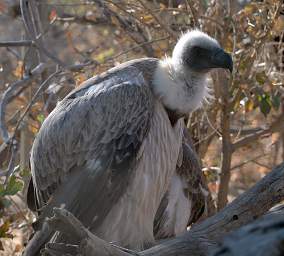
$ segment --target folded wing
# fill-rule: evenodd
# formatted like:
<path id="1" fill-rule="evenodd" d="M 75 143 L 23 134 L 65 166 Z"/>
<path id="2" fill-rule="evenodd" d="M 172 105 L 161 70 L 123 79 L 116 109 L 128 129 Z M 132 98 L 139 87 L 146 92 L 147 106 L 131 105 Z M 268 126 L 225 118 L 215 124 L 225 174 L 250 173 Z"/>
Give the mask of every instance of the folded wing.
<path id="1" fill-rule="evenodd" d="M 50 216 L 53 207 L 64 207 L 73 213 L 86 225 L 95 228 L 100 224 L 115 203 L 125 191 L 136 163 L 136 155 L 144 138 L 148 131 L 153 110 L 153 96 L 141 73 L 135 67 L 126 67 L 119 75 L 113 76 L 93 85 L 70 94 L 56 107 L 43 124 L 33 146 L 31 160 L 32 175 L 37 198 L 42 217 Z"/>

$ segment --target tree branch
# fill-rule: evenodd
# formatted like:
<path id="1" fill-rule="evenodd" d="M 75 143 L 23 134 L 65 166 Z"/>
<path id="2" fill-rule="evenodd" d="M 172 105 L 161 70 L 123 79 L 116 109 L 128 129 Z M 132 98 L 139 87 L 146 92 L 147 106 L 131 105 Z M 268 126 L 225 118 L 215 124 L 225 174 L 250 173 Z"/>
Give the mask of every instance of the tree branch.
<path id="1" fill-rule="evenodd" d="M 31 40 L 22 40 L 20 41 L 10 41 L 0 42 L 0 47 L 21 47 L 30 46 L 34 45 L 34 42 Z"/>
<path id="2" fill-rule="evenodd" d="M 238 140 L 232 144 L 233 150 L 236 150 L 242 147 L 254 142 L 260 138 L 262 136 L 263 136 L 277 132 L 282 131 L 284 126 L 284 113 L 282 113 L 270 126 L 269 128 L 258 131 L 255 132 L 255 133 L 248 136 L 242 138 Z"/>
<path id="3" fill-rule="evenodd" d="M 40 32 L 39 34 L 38 27 L 40 26 L 39 21 L 39 17 L 36 13 L 35 6 L 34 2 L 30 0 L 21 0 L 20 2 L 21 6 L 22 18 L 27 31 L 29 36 L 34 42 L 35 45 L 38 49 L 41 55 L 42 53 L 46 56 L 62 67 L 66 67 L 67 65 L 62 61 L 55 56 L 48 50 L 45 47 L 43 43 L 42 38 L 39 37 Z M 35 23 L 35 21 L 38 21 L 38 23 Z"/>
<path id="4" fill-rule="evenodd" d="M 222 81 L 228 84 L 222 85 L 221 96 L 222 100 L 221 109 L 221 122 L 222 144 L 222 152 L 221 156 L 222 158 L 220 180 L 220 184 L 218 192 L 218 196 L 217 205 L 218 210 L 222 209 L 227 203 L 227 199 L 229 187 L 229 183 L 231 175 L 230 174 L 232 154 L 233 154 L 231 139 L 230 134 L 230 115 L 229 102 L 230 98 L 229 85 L 228 79 L 226 79 L 225 75 L 225 73 L 218 74 L 218 81 L 220 86 Z"/>
<path id="5" fill-rule="evenodd" d="M 280 214 L 269 214 L 250 224 L 246 226 L 241 228 L 235 232 L 224 239 L 222 245 L 218 251 L 214 253 L 214 256 L 229 256 L 236 255 L 249 256 L 253 255 L 258 256 L 264 256 L 269 254 L 269 256 L 278 256 L 283 255 L 284 251 L 283 245 L 284 239 L 284 231 L 283 229 L 284 225 L 283 210 Z"/>
<path id="6" fill-rule="evenodd" d="M 3 93 L 0 103 L 0 127 L 1 135 L 5 144 L 9 144 L 10 140 L 10 137 L 7 128 L 5 124 L 5 116 L 6 108 L 7 104 L 23 90 L 33 81 L 37 78 L 46 70 L 47 66 L 46 64 L 42 63 L 41 63 L 31 71 L 29 75 L 25 77 L 21 80 L 17 81 L 9 86 L 7 90 Z"/>
<path id="7" fill-rule="evenodd" d="M 81 254 L 86 255 L 94 255 L 107 256 L 112 255 L 121 256 L 125 256 L 130 255 L 122 251 L 113 246 L 109 243 L 101 239 L 94 235 L 83 226 L 82 223 L 66 210 L 58 208 L 55 208 L 54 211 L 55 215 L 47 221 L 49 227 L 55 230 L 59 230 L 68 235 L 71 236 L 77 240 L 81 241 L 78 249 Z M 61 254 L 63 249 L 66 248 L 71 249 L 70 245 L 66 247 L 66 246 L 58 244 L 56 245 L 48 244 L 44 250 L 45 254 L 56 255 L 63 255 L 57 253 L 59 249 Z M 63 252 L 66 253 L 66 251 Z"/>
<path id="8" fill-rule="evenodd" d="M 251 222 L 268 211 L 272 206 L 280 202 L 284 199 L 284 162 L 274 169 L 255 185 L 232 202 L 215 215 L 198 224 L 194 225 L 191 230 L 179 237 L 174 238 L 157 245 L 147 250 L 137 253 L 141 256 L 161 256 L 172 256 L 177 255 L 181 256 L 190 255 L 192 256 L 209 255 L 213 249 L 218 249 L 218 244 L 227 233 Z M 60 216 L 60 220 L 53 222 L 52 228 L 59 231 L 73 233 L 76 238 L 81 238 L 81 243 L 79 247 L 79 253 L 90 256 L 101 255 L 109 255 L 118 256 L 133 255 L 133 252 L 125 252 L 118 250 L 114 250 L 112 245 L 98 238 L 85 229 L 82 224 L 78 224 L 78 220 L 75 221 L 77 227 L 79 227 L 79 231 L 75 232 L 69 229 L 74 229 L 74 225 L 70 226 L 69 222 L 73 222 L 74 216 L 70 217 L 70 214 L 66 216 L 66 211 L 62 209 L 56 209 L 56 216 Z M 53 248 L 57 247 L 54 244 Z"/>

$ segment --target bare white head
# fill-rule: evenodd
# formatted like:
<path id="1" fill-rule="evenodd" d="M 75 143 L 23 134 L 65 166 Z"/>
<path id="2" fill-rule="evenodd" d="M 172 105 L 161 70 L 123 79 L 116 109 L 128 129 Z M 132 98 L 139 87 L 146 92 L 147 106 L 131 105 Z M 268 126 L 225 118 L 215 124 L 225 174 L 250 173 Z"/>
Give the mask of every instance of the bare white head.
<path id="1" fill-rule="evenodd" d="M 161 100 L 165 107 L 180 114 L 186 114 L 200 107 L 208 95 L 208 87 L 207 76 L 210 70 L 214 68 L 223 68 L 231 70 L 232 72 L 233 64 L 231 56 L 222 49 L 217 41 L 201 31 L 193 30 L 182 35 L 178 41 L 173 51 L 172 57 L 161 60 L 155 74 L 154 85 L 154 92 Z"/>

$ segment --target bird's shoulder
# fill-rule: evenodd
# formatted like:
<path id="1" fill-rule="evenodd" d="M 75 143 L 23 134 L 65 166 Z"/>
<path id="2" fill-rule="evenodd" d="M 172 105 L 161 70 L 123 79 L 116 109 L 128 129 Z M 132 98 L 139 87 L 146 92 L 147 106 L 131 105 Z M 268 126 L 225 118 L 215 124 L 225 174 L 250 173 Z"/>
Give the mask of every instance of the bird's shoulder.
<path id="1" fill-rule="evenodd" d="M 68 94 L 64 99 L 71 99 L 83 95 L 87 92 L 92 91 L 94 92 L 102 87 L 106 89 L 110 89 L 114 86 L 122 82 L 127 82 L 132 83 L 137 85 L 139 84 L 145 84 L 145 82 L 151 87 L 153 76 L 158 64 L 159 60 L 154 58 L 141 58 L 139 59 L 131 60 L 118 65 L 101 74 L 95 76 L 89 79 L 84 82 L 77 88 Z"/>

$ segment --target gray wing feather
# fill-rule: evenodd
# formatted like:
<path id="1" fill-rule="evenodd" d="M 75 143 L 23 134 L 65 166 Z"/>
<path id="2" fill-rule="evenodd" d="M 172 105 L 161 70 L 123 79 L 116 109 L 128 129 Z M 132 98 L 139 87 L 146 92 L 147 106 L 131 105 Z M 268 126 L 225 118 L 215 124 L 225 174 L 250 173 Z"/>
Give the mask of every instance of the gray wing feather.
<path id="1" fill-rule="evenodd" d="M 135 164 L 136 155 L 143 140 L 148 131 L 153 110 L 153 96 L 140 71 L 133 67 L 127 67 L 117 75 L 105 80 L 82 91 L 72 93 L 60 103 L 45 121 L 33 145 L 31 159 L 32 175 L 40 207 L 43 207 L 43 217 L 50 216 L 52 207 L 63 205 L 72 212 L 88 226 L 97 227 L 116 201 L 124 192 L 131 177 L 131 172 Z"/>

